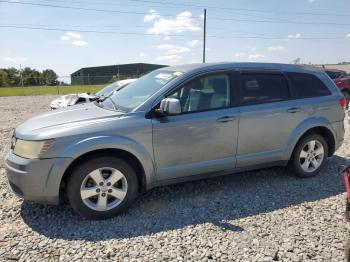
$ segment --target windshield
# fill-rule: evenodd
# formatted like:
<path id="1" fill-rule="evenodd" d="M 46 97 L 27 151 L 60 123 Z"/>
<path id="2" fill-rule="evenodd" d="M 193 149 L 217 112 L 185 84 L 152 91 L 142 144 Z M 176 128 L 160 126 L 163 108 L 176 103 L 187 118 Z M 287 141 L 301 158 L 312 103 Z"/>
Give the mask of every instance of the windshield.
<path id="1" fill-rule="evenodd" d="M 114 106 L 117 110 L 129 111 L 135 108 L 140 105 L 144 102 L 150 97 L 158 91 L 165 85 L 183 73 L 179 72 L 164 70 L 156 70 L 144 76 L 138 80 L 130 84 L 128 87 L 121 90 L 115 93 L 107 100 L 103 102 L 103 106 L 110 107 L 110 102 L 112 102 Z"/>
<path id="2" fill-rule="evenodd" d="M 95 94 L 100 97 L 101 96 L 107 96 L 111 93 L 117 88 L 120 86 L 120 83 L 117 82 L 113 83 L 107 86 Z"/>

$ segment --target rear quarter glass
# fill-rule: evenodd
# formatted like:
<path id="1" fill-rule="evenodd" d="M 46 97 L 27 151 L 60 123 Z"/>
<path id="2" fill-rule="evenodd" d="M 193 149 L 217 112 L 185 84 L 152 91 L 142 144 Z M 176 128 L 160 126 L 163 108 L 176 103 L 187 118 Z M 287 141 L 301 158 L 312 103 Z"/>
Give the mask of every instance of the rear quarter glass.
<path id="1" fill-rule="evenodd" d="M 295 98 L 310 98 L 314 97 L 327 96 L 332 94 L 331 90 L 329 88 L 320 78 L 315 75 L 307 73 L 300 73 L 288 72 L 287 75 L 289 79 L 291 84 L 292 94 Z"/>

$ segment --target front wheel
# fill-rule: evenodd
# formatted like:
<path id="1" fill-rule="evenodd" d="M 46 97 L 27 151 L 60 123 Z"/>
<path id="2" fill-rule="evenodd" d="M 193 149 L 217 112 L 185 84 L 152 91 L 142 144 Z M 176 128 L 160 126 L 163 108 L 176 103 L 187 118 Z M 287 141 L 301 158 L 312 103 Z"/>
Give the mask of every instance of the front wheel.
<path id="1" fill-rule="evenodd" d="M 76 212 L 89 219 L 104 219 L 116 216 L 127 208 L 136 197 L 138 189 L 138 183 L 135 171 L 125 162 L 117 158 L 111 157 L 97 157 L 99 158 L 90 159 L 84 162 L 75 168 L 68 180 L 67 187 L 67 196 L 72 207 Z"/>
<path id="2" fill-rule="evenodd" d="M 313 134 L 307 136 L 300 140 L 295 149 L 291 160 L 290 165 L 293 171 L 297 176 L 305 178 L 314 176 L 318 174 L 324 166 L 326 162 L 328 155 L 328 147 L 327 143 L 323 137 L 317 134 Z"/>

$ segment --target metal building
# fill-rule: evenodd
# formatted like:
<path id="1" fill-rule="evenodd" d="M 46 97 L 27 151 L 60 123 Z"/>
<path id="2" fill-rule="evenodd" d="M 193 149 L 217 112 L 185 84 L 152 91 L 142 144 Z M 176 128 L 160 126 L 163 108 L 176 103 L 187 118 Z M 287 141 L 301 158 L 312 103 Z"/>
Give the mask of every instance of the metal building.
<path id="1" fill-rule="evenodd" d="M 104 66 L 83 68 L 71 74 L 71 85 L 87 85 L 104 84 L 109 82 L 113 79 L 111 78 L 118 79 L 137 78 L 147 73 L 152 71 L 167 66 L 163 65 L 154 64 L 138 63 L 131 64 L 127 64 Z"/>

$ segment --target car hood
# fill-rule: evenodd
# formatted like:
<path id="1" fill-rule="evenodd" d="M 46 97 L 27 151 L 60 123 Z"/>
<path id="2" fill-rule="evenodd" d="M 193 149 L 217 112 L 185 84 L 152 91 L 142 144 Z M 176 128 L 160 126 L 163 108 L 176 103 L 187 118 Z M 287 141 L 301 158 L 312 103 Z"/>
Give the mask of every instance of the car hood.
<path id="1" fill-rule="evenodd" d="M 51 135 L 54 139 L 54 135 L 62 131 L 70 129 L 79 128 L 84 125 L 91 125 L 114 118 L 118 118 L 126 113 L 108 110 L 97 106 L 93 103 L 87 103 L 73 106 L 52 111 L 43 114 L 29 119 L 17 127 L 15 131 L 18 138 L 29 140 L 47 139 Z"/>

